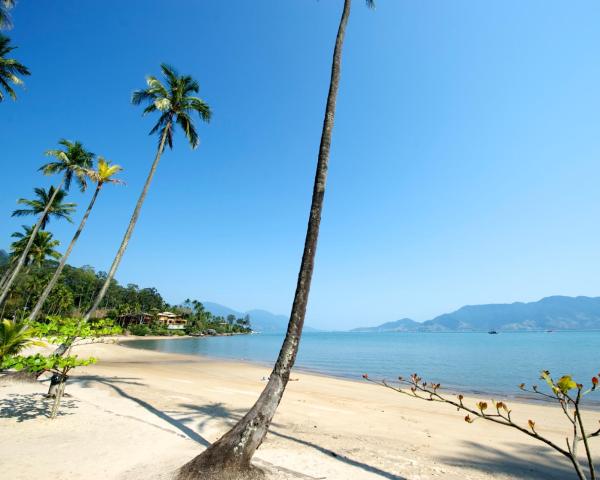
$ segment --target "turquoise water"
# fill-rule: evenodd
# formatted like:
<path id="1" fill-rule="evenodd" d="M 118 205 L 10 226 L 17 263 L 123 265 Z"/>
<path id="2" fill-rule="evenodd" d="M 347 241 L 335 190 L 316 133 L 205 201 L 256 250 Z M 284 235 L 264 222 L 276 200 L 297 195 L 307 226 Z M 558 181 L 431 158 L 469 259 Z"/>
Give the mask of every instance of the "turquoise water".
<path id="1" fill-rule="evenodd" d="M 579 381 L 588 383 L 592 376 L 600 373 L 600 332 L 556 332 L 552 333 L 505 333 L 490 335 L 486 333 L 306 333 L 303 337 L 296 366 L 301 369 L 360 380 L 362 373 L 368 373 L 371 377 L 393 379 L 416 372 L 426 379 L 453 388 L 474 392 L 517 394 L 519 383 L 538 383 L 539 372 L 544 369 L 550 370 L 553 375 L 572 374 Z M 128 345 L 165 352 L 206 356 L 269 363 L 275 360 L 283 339 L 281 335 L 260 334 L 243 336 L 131 341 Z"/>

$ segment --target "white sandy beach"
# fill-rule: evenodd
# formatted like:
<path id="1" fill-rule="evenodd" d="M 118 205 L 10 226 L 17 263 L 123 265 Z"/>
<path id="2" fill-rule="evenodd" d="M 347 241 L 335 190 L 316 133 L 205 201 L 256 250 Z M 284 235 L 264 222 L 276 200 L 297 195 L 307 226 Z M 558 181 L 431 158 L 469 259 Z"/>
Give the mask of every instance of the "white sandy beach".
<path id="1" fill-rule="evenodd" d="M 97 365 L 77 370 L 67 388 L 70 396 L 64 400 L 61 414 L 55 421 L 47 418 L 51 401 L 43 398 L 48 382 L 34 384 L 0 383 L 0 442 L 2 479 L 33 480 L 38 478 L 99 480 L 164 478 L 215 440 L 252 405 L 264 385 L 262 378 L 269 375 L 269 368 L 252 364 L 138 350 L 114 344 L 95 344 L 80 347 L 76 353 L 82 356 L 93 355 L 101 359 Z M 448 480 L 521 479 L 572 479 L 570 464 L 553 451 L 513 430 L 481 421 L 469 425 L 462 420 L 464 415 L 447 406 L 415 400 L 370 384 L 303 373 L 294 373 L 276 417 L 268 437 L 255 456 L 256 463 L 268 469 L 272 479 L 415 480 L 441 478 Z M 563 445 L 567 424 L 556 408 L 543 405 L 511 402 L 515 418 L 525 421 L 532 417 L 541 432 L 548 433 Z M 600 412 L 588 412 L 587 419 L 596 426 Z"/>

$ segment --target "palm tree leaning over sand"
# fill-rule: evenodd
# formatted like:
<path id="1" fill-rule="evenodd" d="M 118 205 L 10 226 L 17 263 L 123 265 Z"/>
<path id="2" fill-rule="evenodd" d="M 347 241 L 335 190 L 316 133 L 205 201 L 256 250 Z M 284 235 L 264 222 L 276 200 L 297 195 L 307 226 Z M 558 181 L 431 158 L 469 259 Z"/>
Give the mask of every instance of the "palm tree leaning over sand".
<path id="1" fill-rule="evenodd" d="M 96 171 L 91 170 L 89 173 L 90 178 L 96 182 L 96 188 L 91 200 L 78 228 L 52 277 L 29 315 L 29 321 L 33 322 L 37 317 L 45 302 L 59 278 L 69 256 L 82 232 L 88 218 L 99 194 L 104 184 L 110 183 L 115 184 L 122 184 L 123 182 L 113 177 L 121 171 L 122 167 L 118 165 L 112 165 L 102 157 L 99 157 Z"/>
<path id="2" fill-rule="evenodd" d="M 58 173 L 62 174 L 62 178 L 59 184 L 55 189 L 33 230 L 28 243 L 21 256 L 17 262 L 13 271 L 0 292 L 0 307 L 5 300 L 7 294 L 22 268 L 33 242 L 42 224 L 46 219 L 48 212 L 56 200 L 57 195 L 63 188 L 68 191 L 74 178 L 79 185 L 81 191 L 85 190 L 87 186 L 87 173 L 92 166 L 94 154 L 86 150 L 80 142 L 73 142 L 63 139 L 58 143 L 65 148 L 62 150 L 48 150 L 45 155 L 52 156 L 55 160 L 44 165 L 39 169 L 45 174 L 49 175 Z"/>
<path id="3" fill-rule="evenodd" d="M 270 424 L 284 393 L 297 353 L 303 326 L 313 270 L 325 189 L 331 140 L 339 82 L 343 43 L 351 6 L 351 0 L 345 0 L 336 40 L 333 58 L 329 91 L 326 107 L 305 244 L 287 334 L 268 382 L 256 403 L 244 417 L 228 432 L 199 455 L 181 468 L 178 474 L 178 480 L 218 480 L 259 477 L 262 473 L 251 465 L 252 456 L 264 440 Z M 367 0 L 367 6 L 374 7 L 374 0 Z"/>
<path id="4" fill-rule="evenodd" d="M 5 93 L 9 95 L 13 100 L 16 100 L 16 93 L 11 84 L 17 86 L 23 86 L 23 80 L 18 76 L 26 76 L 30 75 L 30 70 L 14 58 L 7 58 L 7 55 L 18 47 L 10 46 L 10 38 L 4 35 L 0 34 L 0 85 L 3 89 L 0 89 L 0 103 L 4 100 Z"/>
<path id="5" fill-rule="evenodd" d="M 166 81 L 166 86 L 154 76 L 147 77 L 147 88 L 133 92 L 132 101 L 133 105 L 147 104 L 143 114 L 159 112 L 160 116 L 157 122 L 149 134 L 160 133 L 160 139 L 155 157 L 125 234 L 105 281 L 92 306 L 83 318 L 84 322 L 88 320 L 101 303 L 115 274 L 130 240 L 152 180 L 166 144 L 172 149 L 175 124 L 180 126 L 193 149 L 199 145 L 199 138 L 190 114 L 197 113 L 202 121 L 208 122 L 211 117 L 211 112 L 209 107 L 203 100 L 191 94 L 199 92 L 199 84 L 190 76 L 181 76 L 170 66 L 162 64 L 161 69 Z"/>

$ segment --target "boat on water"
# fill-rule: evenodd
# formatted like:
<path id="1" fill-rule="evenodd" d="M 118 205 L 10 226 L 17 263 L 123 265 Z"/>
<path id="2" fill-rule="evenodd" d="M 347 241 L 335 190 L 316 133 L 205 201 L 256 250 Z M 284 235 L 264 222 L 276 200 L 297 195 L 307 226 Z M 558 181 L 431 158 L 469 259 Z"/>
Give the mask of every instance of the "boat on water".
<path id="1" fill-rule="evenodd" d="M 488 331 L 488 334 L 491 334 L 494 335 L 499 333 L 497 331 L 492 329 L 493 330 Z"/>

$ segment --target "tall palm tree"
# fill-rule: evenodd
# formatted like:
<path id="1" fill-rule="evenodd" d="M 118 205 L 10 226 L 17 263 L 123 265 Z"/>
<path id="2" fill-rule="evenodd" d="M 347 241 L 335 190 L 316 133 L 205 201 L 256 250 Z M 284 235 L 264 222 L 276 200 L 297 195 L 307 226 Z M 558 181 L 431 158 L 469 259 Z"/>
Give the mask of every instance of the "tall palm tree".
<path id="1" fill-rule="evenodd" d="M 197 113 L 202 121 L 208 122 L 211 117 L 211 112 L 209 107 L 201 98 L 191 95 L 199 92 L 199 84 L 190 76 L 181 76 L 170 66 L 162 64 L 161 69 L 166 81 L 166 85 L 155 77 L 151 76 L 146 78 L 147 88 L 135 91 L 132 96 L 133 105 L 147 104 L 143 114 L 158 112 L 160 116 L 157 122 L 151 130 L 150 135 L 160 133 L 160 138 L 156 154 L 145 183 L 136 205 L 123 239 L 109 271 L 106 279 L 93 304 L 82 320 L 87 321 L 100 304 L 115 274 L 130 240 L 152 180 L 166 144 L 172 149 L 175 124 L 180 126 L 193 149 L 199 145 L 199 137 L 195 128 L 191 115 Z"/>
<path id="2" fill-rule="evenodd" d="M 13 211 L 12 216 L 17 217 L 33 215 L 39 215 L 43 214 L 40 220 L 40 229 L 45 230 L 52 217 L 59 219 L 64 219 L 72 223 L 71 214 L 76 210 L 76 203 L 63 203 L 67 193 L 64 189 L 56 192 L 54 187 L 50 186 L 48 190 L 41 188 L 35 188 L 34 191 L 37 198 L 32 200 L 21 198 L 16 203 L 30 207 L 25 209 L 18 209 Z M 54 199 L 52 202 L 49 200 Z"/>
<path id="3" fill-rule="evenodd" d="M 50 293 L 54 287 L 65 265 L 67 260 L 85 225 L 102 187 L 107 183 L 118 184 L 122 184 L 123 182 L 113 177 L 123 170 L 120 165 L 112 165 L 102 157 L 99 157 L 98 161 L 97 170 L 88 172 L 90 177 L 96 184 L 96 188 L 91 200 L 77 230 L 50 281 L 45 288 L 29 316 L 29 320 L 32 322 L 36 319 Z"/>
<path id="4" fill-rule="evenodd" d="M 188 480 L 197 479 L 208 480 L 246 478 L 255 470 L 251 463 L 252 456 L 263 441 L 285 390 L 297 354 L 305 316 L 313 270 L 325 190 L 331 140 L 340 75 L 343 43 L 347 24 L 351 8 L 351 0 L 345 0 L 335 44 L 331 72 L 331 77 L 314 183 L 311 206 L 304 249 L 291 313 L 286 336 L 268 383 L 255 404 L 249 411 L 235 426 L 198 456 L 182 467 L 178 475 L 178 480 Z M 373 0 L 367 0 L 367 6 L 374 7 Z"/>
<path id="5" fill-rule="evenodd" d="M 15 6 L 15 0 L 0 0 L 0 29 L 10 29 L 12 26 L 12 22 L 9 10 Z"/>
<path id="6" fill-rule="evenodd" d="M 40 231 L 36 236 L 29 250 L 24 266 L 34 265 L 39 267 L 43 265 L 44 261 L 49 257 L 56 260 L 61 258 L 61 254 L 54 249 L 61 243 L 54 239 L 52 233 L 45 231 Z M 24 232 L 14 232 L 11 236 L 18 239 L 11 244 L 11 259 L 14 259 L 13 262 L 17 262 L 25 249 L 31 237 L 34 227 L 22 225 Z"/>
<path id="7" fill-rule="evenodd" d="M 7 55 L 18 47 L 10 46 L 10 38 L 4 35 L 0 34 L 0 85 L 3 89 L 0 89 L 0 102 L 3 102 L 5 94 L 7 94 L 14 100 L 16 100 L 16 93 L 11 84 L 15 86 L 19 86 L 23 85 L 23 80 L 18 76 L 26 76 L 30 75 L 30 70 L 14 58 L 7 58 Z"/>
<path id="8" fill-rule="evenodd" d="M 39 168 L 45 175 L 62 174 L 61 180 L 50 198 L 47 206 L 41 214 L 34 228 L 28 243 L 11 274 L 0 292 L 0 306 L 4 302 L 12 285 L 17 277 L 22 267 L 34 240 L 41 227 L 41 224 L 47 215 L 49 210 L 54 203 L 58 194 L 63 188 L 68 191 L 74 178 L 77 182 L 82 192 L 87 188 L 87 173 L 92 167 L 94 154 L 86 150 L 80 142 L 73 142 L 63 139 L 58 142 L 64 149 L 49 150 L 45 154 L 55 159 Z"/>

